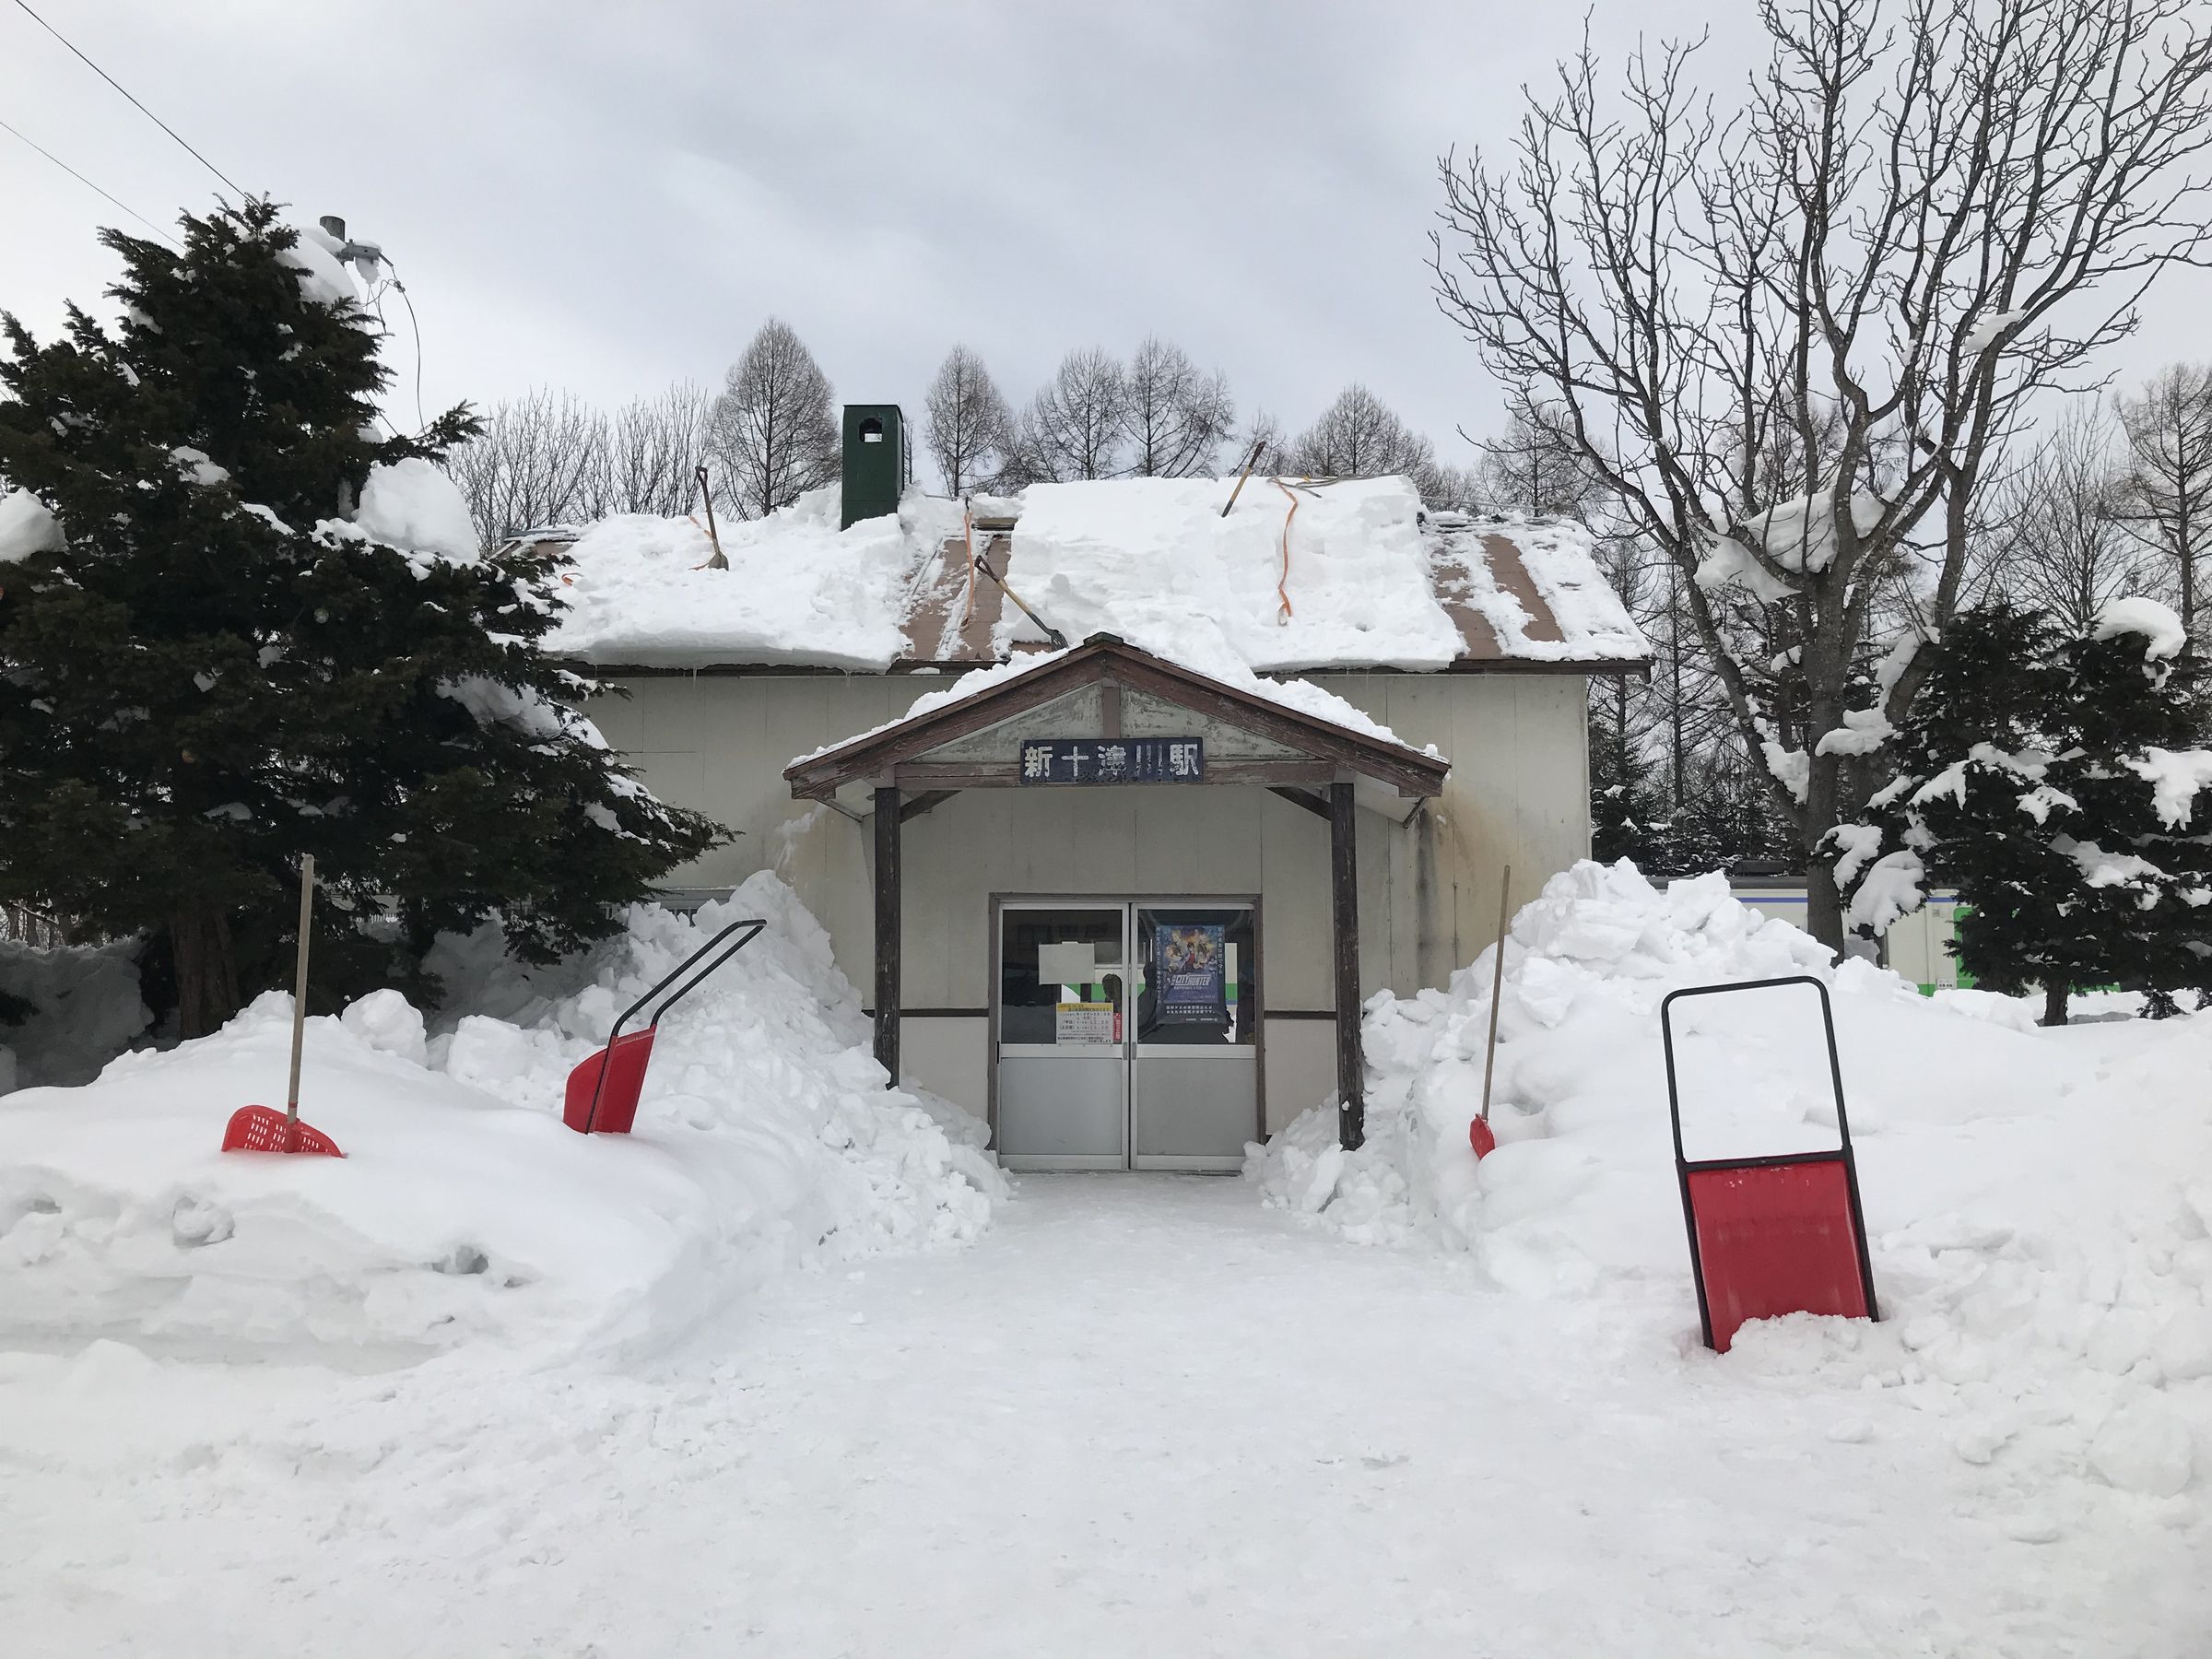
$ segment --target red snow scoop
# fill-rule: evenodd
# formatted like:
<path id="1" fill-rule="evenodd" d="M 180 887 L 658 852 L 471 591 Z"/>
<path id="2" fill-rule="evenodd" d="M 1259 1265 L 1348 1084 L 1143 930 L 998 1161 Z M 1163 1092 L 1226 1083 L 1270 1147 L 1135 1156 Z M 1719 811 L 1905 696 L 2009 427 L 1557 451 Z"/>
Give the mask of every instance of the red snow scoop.
<path id="1" fill-rule="evenodd" d="M 765 927 L 765 920 L 752 919 L 730 924 L 617 1018 L 607 1044 L 575 1066 L 567 1079 L 563 1116 L 566 1125 L 580 1133 L 628 1134 L 631 1130 L 659 1022 L 670 1008 L 746 946 Z M 659 999 L 646 1028 L 624 1033 L 623 1027 L 655 999 Z M 743 930 L 743 936 L 715 955 L 725 940 Z M 669 992 L 678 979 L 686 982 Z"/>
<path id="2" fill-rule="evenodd" d="M 240 1108 L 229 1120 L 220 1148 L 224 1151 L 303 1153 L 339 1157 L 346 1156 L 330 1138 L 298 1119 L 310 948 L 314 865 L 312 855 L 302 856 L 301 892 L 296 971 L 295 1003 L 287 1109 L 283 1113 L 259 1104 Z"/>
<path id="3" fill-rule="evenodd" d="M 1510 917 L 1510 891 L 1511 865 L 1505 865 L 1501 876 L 1500 913 L 1494 965 L 1492 1006 L 1488 1024 L 1483 1091 L 1479 1115 L 1470 1121 L 1469 1142 L 1478 1161 L 1496 1148 L 1497 1140 L 1488 1120 L 1501 987 L 1504 947 Z"/>
<path id="4" fill-rule="evenodd" d="M 1663 1036 L 1676 1157 L 1704 1343 L 1724 1353 L 1745 1321 L 1797 1312 L 1878 1319 L 1830 1000 L 1826 985 L 1810 975 L 1677 989 L 1661 1003 Z M 1840 1139 L 1838 1148 L 1805 1153 L 1698 1160 L 1685 1157 L 1671 1021 L 1673 1005 L 1681 998 L 1793 985 L 1811 984 L 1820 998 Z"/>

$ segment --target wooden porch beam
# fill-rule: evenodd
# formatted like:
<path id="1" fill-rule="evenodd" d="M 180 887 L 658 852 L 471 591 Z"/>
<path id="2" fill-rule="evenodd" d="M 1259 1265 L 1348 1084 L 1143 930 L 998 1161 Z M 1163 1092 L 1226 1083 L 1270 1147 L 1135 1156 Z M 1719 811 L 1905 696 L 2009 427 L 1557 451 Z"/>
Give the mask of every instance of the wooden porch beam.
<path id="1" fill-rule="evenodd" d="M 901 808 L 900 788 L 893 786 L 875 790 L 875 870 L 874 891 L 875 952 L 874 1057 L 888 1070 L 889 1087 L 896 1089 L 900 1083 L 901 904 L 900 834 Z"/>
<path id="2" fill-rule="evenodd" d="M 916 761 L 896 764 L 889 776 L 902 788 L 923 792 L 939 792 L 972 788 L 1115 788 L 1123 785 L 1023 784 L 1018 765 L 1012 761 Z M 1204 778 L 1195 784 L 1250 784 L 1266 786 L 1329 783 L 1340 769 L 1329 760 L 1303 759 L 1206 759 Z"/>
<path id="3" fill-rule="evenodd" d="M 1269 792 L 1310 812 L 1333 821 L 1332 807 L 1326 799 L 1308 789 L 1281 785 L 1269 785 Z"/>
<path id="4" fill-rule="evenodd" d="M 1362 1003 L 1359 972 L 1357 837 L 1353 783 L 1337 782 L 1330 785 L 1332 928 L 1340 1145 L 1347 1151 L 1359 1149 L 1364 1139 L 1364 1069 L 1361 1033 Z"/>
<path id="5" fill-rule="evenodd" d="M 959 792 L 954 789 L 940 789 L 921 793 L 905 801 L 899 811 L 901 823 L 928 813 L 953 797 Z"/>

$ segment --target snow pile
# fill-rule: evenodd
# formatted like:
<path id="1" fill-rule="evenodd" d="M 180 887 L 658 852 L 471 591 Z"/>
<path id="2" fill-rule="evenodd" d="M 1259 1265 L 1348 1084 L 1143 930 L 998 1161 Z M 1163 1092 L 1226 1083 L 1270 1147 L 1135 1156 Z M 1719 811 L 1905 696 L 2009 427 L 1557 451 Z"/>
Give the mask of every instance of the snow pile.
<path id="1" fill-rule="evenodd" d="M 408 457 L 393 464 L 373 465 L 362 488 L 355 523 L 373 539 L 404 549 L 433 554 L 455 563 L 473 563 L 480 552 L 477 530 L 459 488 L 448 475 L 426 458 Z"/>
<path id="2" fill-rule="evenodd" d="M 833 485 L 804 495 L 794 505 L 757 521 L 721 521 L 717 529 L 728 569 L 707 569 L 714 550 L 703 521 L 621 514 L 592 526 L 572 547 L 573 570 L 561 592 L 571 604 L 547 644 L 550 651 L 596 663 L 654 664 L 712 661 L 813 665 L 880 671 L 909 650 L 902 628 L 912 583 L 961 524 L 959 504 L 909 490 L 897 515 L 862 521 L 841 532 L 839 487 Z"/>
<path id="3" fill-rule="evenodd" d="M 346 1159 L 221 1155 L 216 1148 L 229 1112 L 253 1100 L 281 1103 L 289 1041 L 289 998 L 266 994 L 218 1035 L 163 1053 L 125 1054 L 86 1088 L 27 1089 L 0 1100 L 0 1326 L 18 1335 L 65 1341 L 102 1335 L 226 1354 L 316 1346 L 398 1359 L 465 1345 L 632 1346 L 658 1341 L 778 1267 L 973 1237 L 1004 1183 L 978 1144 L 982 1128 L 946 1103 L 883 1088 L 856 995 L 833 965 L 824 932 L 772 877 L 761 875 L 691 919 L 640 906 L 626 936 L 546 975 L 484 971 L 493 949 L 481 938 L 445 947 L 442 970 L 475 972 L 468 1000 L 509 1016 L 470 1015 L 435 1040 L 403 997 L 386 990 L 308 1026 L 301 1114 L 347 1151 Z M 727 922 L 754 914 L 771 926 L 664 1022 L 634 1135 L 582 1137 L 559 1120 L 566 1072 L 601 1041 L 617 1013 Z"/>
<path id="4" fill-rule="evenodd" d="M 1071 640 L 1110 631 L 1159 654 L 1210 673 L 1225 659 L 1248 669 L 1291 670 L 1347 662 L 1412 669 L 1441 669 L 1464 651 L 1464 640 L 1432 594 L 1418 493 L 1405 477 L 1382 477 L 1295 490 L 1265 479 L 1250 479 L 1229 517 L 1220 516 L 1229 487 L 1220 480 L 1149 478 L 1030 486 L 1013 534 L 1012 571 L 1025 599 Z M 996 646 L 1042 638 L 1017 607 L 1006 607 Z M 1290 566 L 1284 571 L 1282 543 L 1288 521 Z"/>
<path id="5" fill-rule="evenodd" d="M 152 1018 L 141 997 L 135 941 L 44 949 L 11 941 L 0 941 L 0 992 L 29 1003 L 34 1012 L 18 1025 L 0 1025 L 0 1095 L 18 1087 L 82 1084 L 147 1031 Z"/>
<path id="6" fill-rule="evenodd" d="M 1216 675 L 1221 664 L 1268 674 L 1348 665 L 1435 671 L 1465 654 L 1469 643 L 1439 600 L 1435 537 L 1447 533 L 1465 573 L 1454 580 L 1455 596 L 1488 620 L 1506 655 L 1534 659 L 1642 658 L 1649 647 L 1592 563 L 1585 532 L 1569 525 L 1470 524 L 1454 514 L 1430 529 L 1415 485 L 1400 476 L 1298 487 L 1268 479 L 1249 479 L 1227 517 L 1220 511 L 1230 487 L 1224 480 L 1146 478 L 1031 486 L 1013 534 L 1011 574 L 1026 598 L 1069 639 L 1110 631 L 1166 657 Z M 1490 536 L 1507 539 L 1559 626 L 1559 640 L 1530 638 L 1528 608 L 1497 582 L 1484 543 Z M 1018 608 L 1008 606 L 998 625 L 997 648 L 1041 637 Z"/>
<path id="7" fill-rule="evenodd" d="M 1135 478 L 1030 486 L 1018 500 L 978 500 L 982 515 L 1016 517 L 1004 577 L 1041 618 L 1071 641 L 1107 631 L 1209 674 L 1227 665 L 1248 676 L 1335 666 L 1441 670 L 1471 648 L 1439 596 L 1440 585 L 1488 621 L 1505 656 L 1535 660 L 1642 660 L 1650 647 L 1594 566 L 1585 532 L 1572 525 L 1472 524 L 1458 514 L 1428 516 L 1408 479 L 1385 477 L 1297 487 L 1252 478 L 1224 518 L 1231 480 Z M 906 629 L 929 615 L 932 585 L 960 573 L 961 505 L 909 489 L 897 514 L 838 529 L 840 489 L 832 485 L 760 520 L 724 524 L 719 534 L 729 569 L 716 571 L 703 518 L 616 517 L 580 536 L 558 649 L 595 663 L 692 665 L 719 661 L 882 669 L 897 659 L 963 653 L 958 640 L 916 641 Z M 1493 538 L 1508 540 L 1534 594 L 1559 626 L 1553 639 L 1489 567 Z M 989 647 L 997 658 L 1046 638 L 1016 604 L 1004 606 Z"/>
<path id="8" fill-rule="evenodd" d="M 2147 1028 L 2133 1062 L 2108 1065 L 2070 1033 L 2025 1030 L 1965 995 L 1929 1002 L 1894 976 L 1855 960 L 1833 969 L 1816 940 L 1737 903 L 1717 874 L 1655 890 L 1627 864 L 1583 864 L 1555 878 L 1515 920 L 1507 944 L 1493 1111 L 1500 1147 L 1477 1164 L 1466 1137 L 1480 1095 L 1492 962 L 1488 952 L 1441 991 L 1367 1006 L 1368 1143 L 1348 1156 L 1335 1147 L 1334 1104 L 1308 1112 L 1247 1160 L 1265 1198 L 1365 1242 L 1430 1240 L 1470 1252 L 1506 1288 L 1535 1296 L 1667 1298 L 1691 1332 L 1696 1319 L 1673 1158 L 1657 1006 L 1679 986 L 1810 972 L 1830 986 L 1884 1324 L 1794 1318 L 1746 1328 L 1735 1350 L 1739 1362 L 1840 1389 L 1905 1388 L 1919 1406 L 1956 1418 L 1958 1454 L 1976 1465 L 2005 1455 L 2014 1481 L 2088 1471 L 2109 1484 L 2155 1495 L 2212 1488 L 2212 1123 L 2201 1081 L 2212 1061 L 2212 1017 Z M 1677 1005 L 1675 1020 L 1688 1154 L 1695 1159 L 1833 1147 L 1832 1098 L 1813 993 L 1790 987 Z"/>
<path id="9" fill-rule="evenodd" d="M 66 546 L 56 518 L 39 498 L 28 491 L 18 489 L 0 494 L 0 563 L 18 562 L 38 553 L 61 550 Z"/>

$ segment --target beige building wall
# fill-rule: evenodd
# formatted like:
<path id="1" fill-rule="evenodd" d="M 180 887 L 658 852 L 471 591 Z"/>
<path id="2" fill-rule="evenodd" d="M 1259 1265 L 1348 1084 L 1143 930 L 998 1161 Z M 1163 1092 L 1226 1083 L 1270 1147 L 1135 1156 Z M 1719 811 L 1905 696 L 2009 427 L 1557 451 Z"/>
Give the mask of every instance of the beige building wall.
<path id="1" fill-rule="evenodd" d="M 911 1079 L 982 1114 L 987 1083 L 991 904 L 994 895 L 1257 897 L 1261 909 L 1267 1117 L 1272 1131 L 1334 1090 L 1327 824 L 1320 818 L 1254 786 L 1164 786 L 968 791 L 904 825 L 904 1032 L 901 1059 Z M 1362 991 L 1409 994 L 1472 959 L 1495 935 L 1501 866 L 1512 864 L 1515 905 L 1588 850 L 1585 680 L 1577 675 L 1371 675 L 1312 677 L 1414 744 L 1432 744 L 1453 762 L 1443 795 L 1406 818 L 1359 813 Z M 706 813 L 742 833 L 670 883 L 723 889 L 764 868 L 786 879 L 830 933 L 841 967 L 865 993 L 872 982 L 872 835 L 868 823 L 791 796 L 781 773 L 791 759 L 897 718 L 933 684 L 928 677 L 744 675 L 629 680 L 629 697 L 595 701 L 592 716 L 660 797 Z"/>

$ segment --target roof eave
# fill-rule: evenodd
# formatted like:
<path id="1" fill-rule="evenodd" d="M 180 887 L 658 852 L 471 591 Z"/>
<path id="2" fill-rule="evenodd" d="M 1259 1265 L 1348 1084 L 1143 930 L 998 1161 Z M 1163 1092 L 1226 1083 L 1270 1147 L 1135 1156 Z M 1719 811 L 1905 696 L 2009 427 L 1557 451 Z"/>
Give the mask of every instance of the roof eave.
<path id="1" fill-rule="evenodd" d="M 1394 741 L 1378 738 L 1239 689 L 1201 673 L 1155 657 L 1110 636 L 1096 636 L 1026 674 L 786 766 L 782 775 L 799 798 L 823 799 L 857 777 L 877 775 L 901 759 L 993 724 L 1112 674 L 1114 678 L 1196 709 L 1194 698 L 1213 702 L 1223 717 L 1395 786 L 1406 796 L 1438 795 L 1451 766 L 1448 760 Z M 1177 697 L 1174 687 L 1191 695 Z"/>

